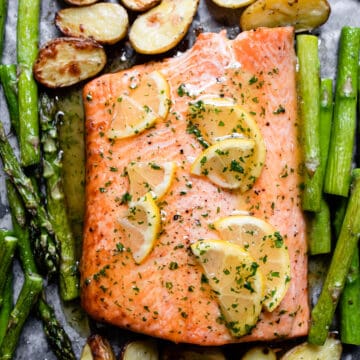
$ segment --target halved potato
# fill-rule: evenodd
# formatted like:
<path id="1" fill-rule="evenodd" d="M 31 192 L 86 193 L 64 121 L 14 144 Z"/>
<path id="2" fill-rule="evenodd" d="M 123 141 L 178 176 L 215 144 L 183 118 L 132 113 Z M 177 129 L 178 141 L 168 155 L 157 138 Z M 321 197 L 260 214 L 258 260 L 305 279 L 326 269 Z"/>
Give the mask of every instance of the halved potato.
<path id="1" fill-rule="evenodd" d="M 64 35 L 75 37 L 82 37 L 94 39 L 96 41 L 103 44 L 113 44 L 119 41 L 125 37 L 129 23 L 127 11 L 121 5 L 113 3 L 100 3 L 89 6 L 65 8 L 57 12 L 55 16 L 55 24 Z"/>
<path id="2" fill-rule="evenodd" d="M 119 359 L 122 360 L 159 360 L 158 346 L 156 341 L 151 339 L 146 339 L 142 340 L 136 340 L 128 342 L 122 349 Z"/>
<path id="3" fill-rule="evenodd" d="M 188 360 L 225 360 L 226 358 L 222 349 L 218 347 L 214 347 L 212 348 L 208 347 L 204 347 L 190 346 L 184 344 L 178 345 L 171 344 L 162 349 L 161 355 L 161 360 L 171 360 L 175 359 Z"/>
<path id="4" fill-rule="evenodd" d="M 306 342 L 299 345 L 289 350 L 286 354 L 281 357 L 281 360 L 288 360 L 311 359 L 323 359 L 340 360 L 342 352 L 342 346 L 340 341 L 330 336 L 329 336 L 323 346 L 312 345 Z"/>
<path id="5" fill-rule="evenodd" d="M 129 38 L 132 46 L 137 52 L 145 54 L 157 54 L 162 53 L 176 46 L 186 34 L 196 12 L 199 0 L 163 0 L 159 5 L 144 14 L 140 15 L 135 21 L 130 29 Z"/>
<path id="6" fill-rule="evenodd" d="M 161 0 L 121 0 L 124 6 L 131 10 L 136 11 L 145 11 L 150 9 L 155 6 L 159 4 Z"/>
<path id="7" fill-rule="evenodd" d="M 246 352 L 246 354 L 240 359 L 243 360 L 276 360 L 277 358 L 275 352 L 271 349 L 267 347 L 259 346 L 253 348 Z"/>
<path id="8" fill-rule="evenodd" d="M 83 348 L 81 355 L 80 360 L 116 360 L 115 356 L 109 341 L 105 338 L 97 334 L 95 334 L 90 336 L 87 340 L 87 342 Z"/>
<path id="9" fill-rule="evenodd" d="M 76 38 L 57 38 L 48 42 L 40 49 L 35 63 L 33 69 L 34 76 L 37 81 L 45 86 L 52 88 L 63 87 L 69 86 L 91 77 L 97 74 L 102 70 L 106 63 L 106 55 L 102 46 L 93 40 Z"/>
<path id="10" fill-rule="evenodd" d="M 327 0 L 258 0 L 245 9 L 240 18 L 240 25 L 242 30 L 248 30 L 260 27 L 294 26 L 297 32 L 305 31 L 313 29 L 321 25 L 326 22 L 330 14 L 330 6 Z"/>
<path id="11" fill-rule="evenodd" d="M 230 8 L 234 8 L 232 9 L 244 7 L 254 2 L 256 0 L 212 0 L 214 3 L 221 7 Z"/>
<path id="12" fill-rule="evenodd" d="M 95 3 L 99 0 L 65 0 L 66 3 L 73 5 L 81 6 L 90 5 Z"/>

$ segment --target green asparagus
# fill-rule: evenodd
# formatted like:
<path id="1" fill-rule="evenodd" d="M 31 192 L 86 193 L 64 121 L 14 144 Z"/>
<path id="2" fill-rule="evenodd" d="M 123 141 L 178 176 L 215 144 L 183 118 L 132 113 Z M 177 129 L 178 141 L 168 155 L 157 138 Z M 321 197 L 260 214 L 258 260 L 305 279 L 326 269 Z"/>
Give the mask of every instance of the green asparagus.
<path id="1" fill-rule="evenodd" d="M 39 32 L 40 0 L 18 0 L 18 7 L 17 38 L 17 57 L 19 68 L 18 92 L 19 96 L 19 137 L 21 160 L 23 166 L 28 166 L 40 163 L 39 122 L 38 124 L 38 92 L 37 85 L 34 79 L 32 70 L 38 51 Z"/>
<path id="2" fill-rule="evenodd" d="M 360 28 L 344 27 L 341 33 L 338 63 L 337 79 L 336 84 L 334 114 L 327 167 L 324 188 L 325 192 L 336 195 L 344 196 L 348 195 L 351 178 L 351 171 L 353 151 L 355 138 L 356 120 L 358 69 L 360 38 Z"/>
<path id="3" fill-rule="evenodd" d="M 3 49 L 4 39 L 5 26 L 7 11 L 7 0 L 0 0 L 0 61 L 1 61 Z"/>
<path id="4" fill-rule="evenodd" d="M 54 311 L 44 300 L 45 299 L 40 298 L 38 305 L 38 311 L 42 320 L 43 324 L 44 331 L 49 342 L 52 348 L 58 359 L 67 360 L 75 360 L 76 358 L 73 351 L 71 342 L 68 336 L 56 318 Z"/>
<path id="5" fill-rule="evenodd" d="M 9 320 L 5 336 L 0 348 L 0 360 L 12 359 L 14 353 L 24 324 L 32 308 L 36 302 L 43 286 L 43 280 L 38 274 L 33 274 L 31 275 L 25 275 L 25 280 L 18 298 L 14 307 L 10 314 Z"/>
<path id="6" fill-rule="evenodd" d="M 23 269 L 24 273 L 30 274 L 37 274 L 37 268 L 34 259 L 32 251 L 30 239 L 29 232 L 26 221 L 26 212 L 22 200 L 13 184 L 7 179 L 6 184 L 7 194 L 12 220 L 13 231 L 18 239 L 18 249 L 20 259 Z"/>
<path id="7" fill-rule="evenodd" d="M 13 184 L 9 181 L 7 181 L 7 192 L 12 218 L 14 232 L 19 240 L 18 249 L 19 247 L 19 254 L 24 273 L 30 276 L 33 274 L 37 274 L 36 264 L 32 253 L 28 227 L 22 223 L 25 212 L 22 201 Z M 70 339 L 56 318 L 55 314 L 51 307 L 46 302 L 44 295 L 38 299 L 37 309 L 40 318 L 41 318 L 46 336 L 54 352 L 58 357 L 60 359 L 75 359 Z"/>
<path id="8" fill-rule="evenodd" d="M 3 303 L 1 308 L 0 309 L 0 346 L 5 335 L 11 311 L 13 304 L 12 298 L 13 296 L 13 290 L 12 288 L 13 278 L 11 270 L 8 274 L 3 294 Z"/>
<path id="9" fill-rule="evenodd" d="M 358 215 L 360 212 L 360 169 L 354 169 L 353 174 L 352 189 L 344 219 L 331 262 L 319 299 L 312 311 L 312 321 L 308 339 L 311 344 L 322 345 L 327 337 L 330 326 L 350 267 L 353 255 L 357 249 L 357 245 L 360 232 L 360 218 Z"/>
<path id="10" fill-rule="evenodd" d="M 346 344 L 360 345 L 360 277 L 359 256 L 358 249 L 356 249 L 351 264 L 349 272 L 347 276 L 344 289 L 340 301 L 340 329 L 341 341 Z"/>
<path id="11" fill-rule="evenodd" d="M 0 267 L 0 307 L 2 306 L 3 300 L 3 296 L 7 277 L 11 266 L 15 251 L 17 242 L 17 238 L 12 236 L 5 236 L 3 241 L 1 242 L 0 251 L 0 260 L 1 258 Z"/>
<path id="12" fill-rule="evenodd" d="M 36 251 L 38 252 L 38 259 L 44 269 L 50 277 L 57 273 L 58 259 L 58 251 L 56 241 L 53 235 L 53 229 L 46 212 L 42 205 L 38 195 L 33 186 L 31 181 L 24 173 L 20 165 L 6 136 L 3 125 L 0 120 L 0 157 L 2 158 L 4 171 L 8 174 L 21 196 L 25 206 L 28 211 L 34 218 L 34 223 L 43 236 L 35 242 Z"/>
<path id="13" fill-rule="evenodd" d="M 12 127 L 16 134 L 19 134 L 19 112 L 17 94 L 17 68 L 15 64 L 9 65 L 4 65 L 0 64 L 0 81 L 1 81 L 8 107 Z"/>
<path id="14" fill-rule="evenodd" d="M 320 85 L 320 121 L 319 125 L 320 145 L 320 166 L 318 170 L 320 172 L 319 177 L 320 188 L 323 189 L 324 177 L 328 154 L 328 150 L 330 139 L 333 104 L 332 79 L 322 79 Z M 309 222 L 309 246 L 310 254 L 314 255 L 328 253 L 331 251 L 331 227 L 330 210 L 327 202 L 323 194 L 322 197 L 319 212 L 312 213 Z"/>
<path id="15" fill-rule="evenodd" d="M 300 98 L 300 112 L 302 124 L 302 139 L 304 150 L 305 177 L 302 204 L 303 209 L 316 212 L 320 210 L 322 189 L 321 172 L 319 171 L 321 159 L 320 148 L 320 136 L 319 132 L 320 120 L 320 65 L 318 53 L 318 37 L 311 35 L 298 35 L 296 39 L 297 49 L 297 53 L 299 61 L 298 83 Z"/>
<path id="16" fill-rule="evenodd" d="M 46 194 L 48 214 L 59 243 L 60 249 L 60 265 L 59 272 L 60 282 L 59 280 L 61 298 L 66 301 L 76 299 L 79 295 L 79 285 L 75 247 L 75 240 L 68 219 L 65 197 L 62 180 L 62 153 L 59 146 L 58 134 L 56 120 L 56 107 L 53 100 L 48 97 L 45 93 L 41 98 L 40 114 L 41 132 L 41 140 L 43 147 L 44 167 L 44 171 L 43 175 L 46 181 Z"/>
<path id="17" fill-rule="evenodd" d="M 331 228 L 330 209 L 326 200 L 322 198 L 319 212 L 313 213 L 309 219 L 308 224 L 308 232 L 309 250 L 311 255 L 325 254 L 331 252 Z"/>

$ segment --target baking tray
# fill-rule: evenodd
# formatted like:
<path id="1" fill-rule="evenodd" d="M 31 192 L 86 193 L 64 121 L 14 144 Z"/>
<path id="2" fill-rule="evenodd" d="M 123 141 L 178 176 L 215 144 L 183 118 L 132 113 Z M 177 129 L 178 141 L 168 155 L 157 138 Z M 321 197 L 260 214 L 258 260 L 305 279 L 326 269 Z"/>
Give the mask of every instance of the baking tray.
<path id="1" fill-rule="evenodd" d="M 320 39 L 321 76 L 335 78 L 336 74 L 337 49 L 341 27 L 346 25 L 355 26 L 360 26 L 360 0 L 330 0 L 331 14 L 328 22 L 314 32 Z M 229 37 L 233 38 L 240 32 L 238 27 L 240 11 L 235 10 L 225 11 L 217 7 L 209 0 L 200 0 L 198 12 L 186 37 L 176 48 L 163 56 L 172 56 L 191 47 L 198 33 L 211 31 L 216 32 L 226 29 Z M 75 353 L 79 357 L 87 336 L 90 332 L 89 324 L 79 309 L 78 304 L 65 305 L 60 303 L 56 286 L 51 284 L 47 289 L 48 300 L 54 307 L 60 320 L 63 324 L 72 340 Z M 22 359 L 49 360 L 56 359 L 46 341 L 40 323 L 35 317 L 31 316 L 25 326 L 14 358 L 18 360 Z M 109 59 L 106 71 L 113 72 L 132 64 L 149 61 L 154 58 L 137 55 L 125 40 L 114 46 L 107 48 Z M 4 51 L 2 62 L 6 64 L 16 63 L 16 44 L 17 0 L 9 0 Z M 60 35 L 54 24 L 54 15 L 57 10 L 67 5 L 61 1 L 42 1 L 40 29 L 40 44 Z M 11 224 L 4 184 L 5 177 L 0 164 L 0 227 L 10 228 Z M 106 327 L 100 327 L 99 331 L 111 334 L 112 339 L 120 343 L 128 338 L 129 334 L 120 330 L 112 329 L 108 332 Z M 360 359 L 360 347 L 352 347 L 344 346 L 343 360 Z M 1 118 L 9 132 L 9 118 L 2 90 L 0 88 L 0 110 Z M 18 295 L 22 282 L 21 270 L 19 264 L 15 261 L 14 268 L 16 280 L 15 285 L 14 296 Z M 321 258 L 310 262 L 311 269 L 324 269 L 326 265 Z M 311 302 L 316 299 L 321 282 L 318 278 L 313 284 Z M 244 347 L 247 345 L 241 344 L 236 347 Z M 15 146 L 15 141 L 11 138 L 12 142 Z"/>

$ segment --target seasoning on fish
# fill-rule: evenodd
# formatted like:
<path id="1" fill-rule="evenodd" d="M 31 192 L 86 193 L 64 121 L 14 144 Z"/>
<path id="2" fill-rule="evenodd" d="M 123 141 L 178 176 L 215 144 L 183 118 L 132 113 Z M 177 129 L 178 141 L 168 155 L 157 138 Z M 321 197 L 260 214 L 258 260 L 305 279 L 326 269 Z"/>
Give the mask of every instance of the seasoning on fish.
<path id="1" fill-rule="evenodd" d="M 154 62 L 97 78 L 84 87 L 87 156 L 86 209 L 81 277 L 82 281 L 82 306 L 93 318 L 138 332 L 173 341 L 205 345 L 218 345 L 237 342 L 279 339 L 306 335 L 308 330 L 309 310 L 307 291 L 306 225 L 300 206 L 301 170 L 302 157 L 299 144 L 295 79 L 294 33 L 291 27 L 245 31 L 232 40 L 227 39 L 225 33 L 201 33 L 191 50 L 161 62 Z M 190 247 L 202 239 L 218 239 L 219 235 L 213 225 L 218 219 L 239 214 L 251 215 L 266 221 L 280 233 L 290 259 L 290 279 L 286 293 L 279 305 L 270 312 L 262 308 L 259 320 L 246 336 L 237 337 L 231 332 L 221 310 L 218 298 Z M 243 192 L 238 189 L 223 189 L 203 175 L 192 175 L 190 169 L 195 160 L 205 149 L 220 140 L 202 136 L 200 128 L 188 126 L 192 105 L 200 106 L 209 98 L 226 98 L 241 108 L 255 120 L 265 147 L 265 159 L 258 176 L 250 188 Z M 150 250 L 138 264 L 133 257 L 131 240 L 119 221 L 125 217 L 131 207 L 129 180 L 125 170 L 132 162 L 163 164 L 169 162 L 177 163 L 174 177 L 166 192 L 156 203 L 160 212 L 161 228 Z M 124 138 L 109 137 L 109 129 L 114 128 L 114 110 L 118 105 L 116 100 L 134 84 L 154 73 L 160 73 L 169 85 L 169 112 L 138 133 Z M 244 134 L 245 141 L 254 141 L 253 136 Z M 222 120 L 225 124 L 230 115 L 225 114 Z M 147 105 L 145 98 L 141 105 Z"/>

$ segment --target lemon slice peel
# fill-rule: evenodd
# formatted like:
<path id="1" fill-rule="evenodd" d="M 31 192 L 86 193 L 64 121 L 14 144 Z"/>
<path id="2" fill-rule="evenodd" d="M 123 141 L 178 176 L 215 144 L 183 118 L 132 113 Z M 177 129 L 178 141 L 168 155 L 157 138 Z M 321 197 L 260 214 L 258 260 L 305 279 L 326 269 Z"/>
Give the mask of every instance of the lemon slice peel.
<path id="1" fill-rule="evenodd" d="M 126 216 L 118 219 L 118 223 L 123 229 L 127 238 L 132 255 L 136 263 L 138 264 L 142 263 L 149 254 L 153 248 L 160 232 L 161 228 L 161 219 L 160 210 L 150 193 L 146 193 L 145 196 L 136 201 L 129 203 L 129 208 Z"/>
<path id="2" fill-rule="evenodd" d="M 261 304 L 264 290 L 264 281 L 258 265 L 250 255 L 239 246 L 226 241 L 218 240 L 201 240 L 191 245 L 191 249 L 198 262 L 202 267 L 207 278 L 210 286 L 217 296 L 222 314 L 229 330 L 233 336 L 238 337 L 248 334 L 258 321 L 262 308 Z"/>
<path id="3" fill-rule="evenodd" d="M 259 267 L 264 276 L 265 284 L 265 294 L 263 302 L 263 308 L 267 311 L 271 312 L 277 308 L 287 292 L 290 282 L 290 260 L 289 253 L 284 240 L 279 231 L 269 223 L 257 217 L 245 215 L 235 215 L 217 219 L 213 224 L 220 237 L 224 240 L 237 244 L 247 251 L 255 260 L 259 265 Z"/>
<path id="4" fill-rule="evenodd" d="M 171 101 L 169 84 L 163 75 L 158 71 L 154 71 L 141 78 L 138 83 L 123 90 L 122 93 L 118 94 L 114 103 L 114 107 L 111 111 L 112 117 L 107 134 L 108 138 L 113 139 L 121 139 L 131 137 L 137 135 L 150 128 L 160 119 L 165 119 L 168 113 Z"/>

